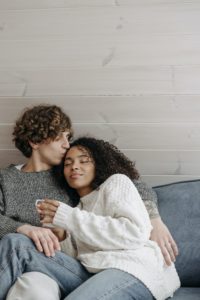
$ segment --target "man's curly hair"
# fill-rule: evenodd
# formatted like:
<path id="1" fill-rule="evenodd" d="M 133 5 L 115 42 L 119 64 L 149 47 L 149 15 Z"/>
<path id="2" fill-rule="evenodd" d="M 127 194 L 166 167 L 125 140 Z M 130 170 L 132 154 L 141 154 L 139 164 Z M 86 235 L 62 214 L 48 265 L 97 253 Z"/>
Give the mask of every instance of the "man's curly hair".
<path id="1" fill-rule="evenodd" d="M 69 130 L 69 131 L 72 136 L 72 131 L 71 127 L 72 127 L 70 118 L 63 112 L 61 108 L 55 105 L 39 105 L 31 108 L 26 109 L 26 110 L 16 122 L 13 133 L 13 140 L 15 144 L 16 148 L 17 148 L 27 157 L 31 157 L 32 153 L 32 147 L 30 146 L 30 142 L 37 144 L 46 141 L 54 140 L 61 132 Z"/>
<path id="2" fill-rule="evenodd" d="M 82 137 L 77 139 L 72 143 L 70 147 L 77 147 L 81 150 L 86 150 L 93 161 L 95 166 L 95 177 L 91 185 L 93 189 L 97 189 L 104 181 L 112 175 L 118 173 L 123 174 L 127 176 L 132 180 L 139 179 L 139 174 L 135 167 L 135 163 L 130 160 L 115 146 L 106 141 L 90 137 Z M 67 184 L 67 191 L 70 197 L 73 206 L 77 205 L 79 201 L 79 197 L 75 190 Z"/>

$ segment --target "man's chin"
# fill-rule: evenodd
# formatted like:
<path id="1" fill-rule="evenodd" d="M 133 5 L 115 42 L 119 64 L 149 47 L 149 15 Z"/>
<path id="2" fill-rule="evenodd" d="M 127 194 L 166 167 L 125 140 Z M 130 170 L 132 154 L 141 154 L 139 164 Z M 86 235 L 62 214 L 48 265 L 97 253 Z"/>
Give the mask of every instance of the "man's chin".
<path id="1" fill-rule="evenodd" d="M 52 161 L 52 167 L 55 166 L 57 166 L 61 164 L 62 160 L 61 158 L 60 160 L 56 160 L 58 161 L 55 160 L 53 163 Z"/>

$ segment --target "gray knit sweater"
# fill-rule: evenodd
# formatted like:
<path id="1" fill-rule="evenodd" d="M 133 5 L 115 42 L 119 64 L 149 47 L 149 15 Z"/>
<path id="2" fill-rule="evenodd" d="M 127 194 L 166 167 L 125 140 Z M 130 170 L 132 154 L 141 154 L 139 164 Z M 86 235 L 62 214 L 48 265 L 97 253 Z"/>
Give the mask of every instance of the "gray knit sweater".
<path id="1" fill-rule="evenodd" d="M 15 167 L 12 165 L 7 168 L 0 171 L 0 239 L 6 234 L 11 232 L 15 232 L 18 227 L 26 223 L 33 225 L 40 226 L 38 214 L 35 207 L 35 200 L 38 199 L 45 198 L 56 199 L 63 202 L 68 203 L 69 201 L 66 191 L 60 187 L 55 179 L 55 176 L 52 170 L 45 171 L 39 172 L 22 172 Z"/>
<path id="2" fill-rule="evenodd" d="M 146 183 L 140 180 L 135 180 L 133 181 L 142 199 L 143 200 L 147 210 L 151 219 L 155 218 L 159 216 L 158 206 L 157 199 L 157 195 L 153 189 L 149 187 Z"/>
<path id="3" fill-rule="evenodd" d="M 22 172 L 12 165 L 7 168 L 0 170 L 0 239 L 7 233 L 15 232 L 18 227 L 26 223 L 37 226 L 40 226 L 39 218 L 35 206 L 35 199 L 47 198 L 59 200 L 65 203 L 69 203 L 69 199 L 65 190 L 60 187 L 55 179 L 55 176 L 52 170 L 37 172 Z M 158 215 L 156 194 L 144 183 L 140 181 L 133 181 L 140 194 L 145 204 L 151 218 L 155 217 Z"/>

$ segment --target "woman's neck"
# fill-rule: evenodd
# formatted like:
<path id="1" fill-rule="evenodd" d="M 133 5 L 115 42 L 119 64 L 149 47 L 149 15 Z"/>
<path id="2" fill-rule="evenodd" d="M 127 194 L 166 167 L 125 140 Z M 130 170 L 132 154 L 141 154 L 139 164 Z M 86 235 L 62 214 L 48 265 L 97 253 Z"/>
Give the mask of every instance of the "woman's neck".
<path id="1" fill-rule="evenodd" d="M 93 191 L 92 187 L 88 186 L 89 187 L 83 187 L 79 189 L 76 190 L 79 196 L 82 197 L 83 197 L 89 194 Z"/>

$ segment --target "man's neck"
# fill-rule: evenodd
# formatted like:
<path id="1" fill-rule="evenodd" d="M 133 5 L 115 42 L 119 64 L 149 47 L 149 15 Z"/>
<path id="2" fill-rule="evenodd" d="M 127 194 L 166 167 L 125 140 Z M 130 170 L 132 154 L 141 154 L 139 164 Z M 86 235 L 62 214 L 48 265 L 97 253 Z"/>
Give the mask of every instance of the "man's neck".
<path id="1" fill-rule="evenodd" d="M 42 164 L 41 162 L 37 162 L 30 158 L 24 166 L 22 167 L 21 171 L 24 172 L 38 172 L 50 170 L 53 167 L 46 164 Z"/>

